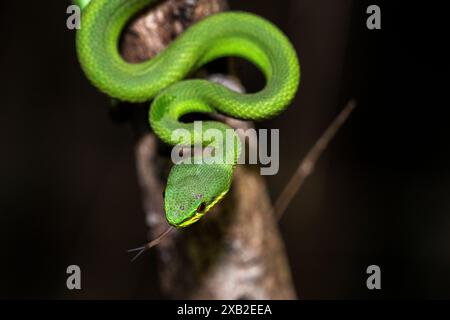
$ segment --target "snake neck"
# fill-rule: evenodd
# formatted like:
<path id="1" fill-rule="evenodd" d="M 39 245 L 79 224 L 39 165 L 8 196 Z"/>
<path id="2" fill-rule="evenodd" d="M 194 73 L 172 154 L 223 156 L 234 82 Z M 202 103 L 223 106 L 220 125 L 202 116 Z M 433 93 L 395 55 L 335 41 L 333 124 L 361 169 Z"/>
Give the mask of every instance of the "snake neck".
<path id="1" fill-rule="evenodd" d="M 187 80 L 178 83 L 165 90 L 155 98 L 150 108 L 149 119 L 152 128 L 156 135 L 161 138 L 164 142 L 173 146 L 201 146 L 205 148 L 204 152 L 200 156 L 196 154 L 193 160 L 197 163 L 203 161 L 210 163 L 222 164 L 234 167 L 238 160 L 241 153 L 241 142 L 234 129 L 223 123 L 215 121 L 197 121 L 193 123 L 186 123 L 179 121 L 183 116 L 192 113 L 201 113 L 208 114 L 216 112 L 212 104 L 207 102 L 211 83 L 205 80 Z"/>

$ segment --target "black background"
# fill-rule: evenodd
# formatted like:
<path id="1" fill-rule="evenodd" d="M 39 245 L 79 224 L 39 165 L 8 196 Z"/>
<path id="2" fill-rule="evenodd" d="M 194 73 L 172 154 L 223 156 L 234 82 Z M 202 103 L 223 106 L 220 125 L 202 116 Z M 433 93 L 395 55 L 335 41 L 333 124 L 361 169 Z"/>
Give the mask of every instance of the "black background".
<path id="1" fill-rule="evenodd" d="M 349 98 L 356 97 L 359 106 L 318 163 L 316 171 L 293 201 L 280 226 L 286 245 L 296 287 L 300 298 L 450 298 L 450 159 L 447 109 L 448 61 L 446 11 L 439 2 L 322 0 L 248 1 L 231 0 L 231 8 L 257 13 L 276 23 L 289 37 L 298 51 L 302 67 L 302 81 L 299 93 L 292 107 L 275 119 L 258 124 L 263 128 L 281 128 L 280 173 L 267 179 L 273 199 L 279 194 L 300 160 Z M 0 66 L 1 95 L 0 106 L 0 298 L 160 298 L 154 251 L 132 265 L 125 250 L 145 241 L 147 232 L 136 180 L 133 151 L 134 137 L 129 125 L 116 125 L 108 115 L 108 100 L 88 84 L 80 69 L 75 56 L 74 33 L 65 27 L 67 3 L 63 1 L 35 2 L 3 1 L 0 5 L 0 27 L 1 33 Z M 71 292 L 65 288 L 65 268 L 71 264 L 79 264 L 83 271 L 83 291 Z M 382 272 L 382 291 L 367 291 L 365 269 L 370 264 L 380 265 Z M 382 30 L 366 29 L 366 9 L 369 4 L 379 4 L 382 11 Z M 259 81 L 259 72 L 247 65 L 241 65 L 243 82 L 251 86 Z"/>

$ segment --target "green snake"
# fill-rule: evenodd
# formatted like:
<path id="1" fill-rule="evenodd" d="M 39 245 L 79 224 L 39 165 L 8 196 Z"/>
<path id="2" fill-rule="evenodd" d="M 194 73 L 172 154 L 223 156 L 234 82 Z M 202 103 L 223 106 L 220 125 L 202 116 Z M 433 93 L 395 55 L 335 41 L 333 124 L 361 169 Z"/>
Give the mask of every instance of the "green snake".
<path id="1" fill-rule="evenodd" d="M 288 106 L 296 93 L 300 78 L 300 69 L 296 53 L 290 41 L 276 26 L 264 19 L 249 13 L 237 12 L 219 13 L 206 18 L 190 27 L 161 53 L 151 60 L 136 64 L 128 63 L 121 57 L 118 46 L 122 30 L 126 24 L 135 14 L 155 0 L 81 0 L 74 2 L 82 8 L 81 29 L 77 31 L 76 45 L 79 62 L 87 77 L 95 87 L 114 99 L 131 102 L 144 102 L 153 100 L 149 113 L 149 122 L 155 134 L 167 144 L 199 145 L 213 147 L 216 154 L 221 152 L 228 161 L 217 163 L 196 162 L 188 163 L 175 163 L 170 172 L 164 194 L 164 208 L 168 224 L 177 227 L 185 227 L 195 222 L 223 198 L 230 188 L 234 169 L 241 150 L 241 144 L 236 134 L 232 136 L 232 146 L 227 146 L 204 134 L 210 129 L 215 129 L 224 134 L 230 127 L 220 121 L 203 121 L 201 131 L 192 124 L 179 121 L 182 116 L 191 113 L 222 113 L 232 117 L 251 120 L 262 120 L 276 116 Z M 220 84 L 200 79 L 181 80 L 197 69 L 211 61 L 224 56 L 237 56 L 248 60 L 261 70 L 266 80 L 265 86 L 260 92 L 246 94 L 234 92 Z M 183 129 L 192 134 L 188 137 L 173 137 L 177 129 Z"/>

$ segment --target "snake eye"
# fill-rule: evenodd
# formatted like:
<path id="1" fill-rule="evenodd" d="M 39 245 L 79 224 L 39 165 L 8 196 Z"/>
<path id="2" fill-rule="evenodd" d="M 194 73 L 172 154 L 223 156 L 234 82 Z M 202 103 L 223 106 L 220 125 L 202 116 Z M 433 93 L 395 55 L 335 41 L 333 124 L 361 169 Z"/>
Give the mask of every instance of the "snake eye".
<path id="1" fill-rule="evenodd" d="M 199 213 L 203 212 L 206 208 L 206 204 L 207 203 L 203 202 L 197 207 L 197 213 Z"/>

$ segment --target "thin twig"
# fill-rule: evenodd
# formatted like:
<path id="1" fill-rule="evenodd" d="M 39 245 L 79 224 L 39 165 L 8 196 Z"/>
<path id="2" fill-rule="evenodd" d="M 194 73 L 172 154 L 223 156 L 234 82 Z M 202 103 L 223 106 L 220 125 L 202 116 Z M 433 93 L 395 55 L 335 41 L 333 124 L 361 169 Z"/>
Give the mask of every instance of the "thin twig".
<path id="1" fill-rule="evenodd" d="M 315 165 L 323 152 L 327 146 L 345 122 L 356 106 L 356 100 L 350 100 L 345 107 L 334 120 L 310 150 L 304 159 L 300 163 L 296 171 L 288 183 L 285 187 L 275 203 L 274 208 L 274 213 L 278 220 L 280 219 L 295 195 L 299 190 L 308 176 L 314 171 Z"/>

